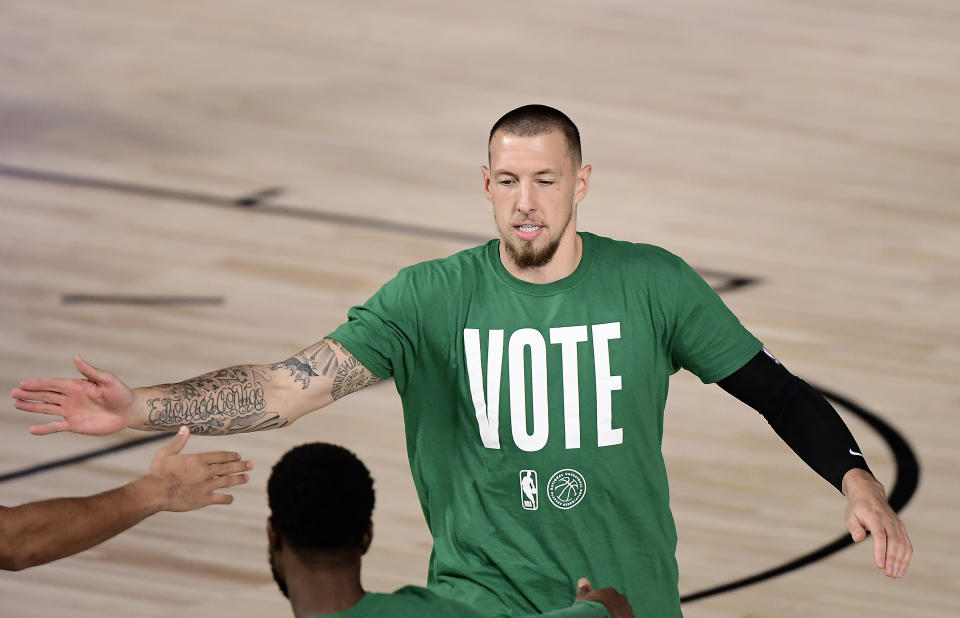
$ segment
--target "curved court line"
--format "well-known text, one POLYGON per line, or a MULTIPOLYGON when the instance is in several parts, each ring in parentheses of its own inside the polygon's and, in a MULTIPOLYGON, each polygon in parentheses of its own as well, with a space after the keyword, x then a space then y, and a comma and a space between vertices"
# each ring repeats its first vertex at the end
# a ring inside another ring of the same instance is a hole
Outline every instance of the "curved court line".
MULTIPOLYGON (((918 487, 920 470, 918 460, 913 450, 898 431, 875 414, 868 411, 861 406, 844 397, 813 385, 819 391, 827 398, 856 415, 864 421, 882 437, 893 453, 895 464, 895 472, 892 490, 889 492, 888 500, 893 510, 898 513, 909 501, 918 487)), ((771 569, 725 584, 681 596, 681 603, 688 603, 755 584, 806 566, 829 556, 853 544, 852 539, 848 533, 805 555, 771 569)))

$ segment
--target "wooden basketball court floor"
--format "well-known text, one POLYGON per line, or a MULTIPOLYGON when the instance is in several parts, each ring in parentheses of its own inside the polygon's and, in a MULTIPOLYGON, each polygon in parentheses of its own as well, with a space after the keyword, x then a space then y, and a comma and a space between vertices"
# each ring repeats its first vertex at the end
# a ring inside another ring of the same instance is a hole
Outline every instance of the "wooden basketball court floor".
MULTIPOLYGON (((872 565, 869 545, 847 547, 773 579, 683 603, 687 616, 960 616, 958 508, 960 237, 960 5, 951 0, 734 0, 441 3, 424 2, 35 2, 8 0, 0 6, 0 390, 7 392, 24 378, 74 375, 70 359, 76 352, 135 386, 177 380, 234 363, 278 361, 326 334, 403 265, 449 254, 496 234, 479 177, 488 127, 502 112, 527 102, 545 102, 567 111, 580 126, 594 184, 580 211, 580 229, 666 247, 705 272, 717 287, 748 280, 723 294, 734 311, 795 373, 856 405, 840 408, 881 481, 906 493, 903 515, 917 550, 906 578, 888 581, 872 565), (895 447, 852 410, 871 412, 907 442, 895 447), (919 484, 913 489, 904 460, 911 449, 919 463, 919 484)), ((232 437, 192 438, 187 450, 237 449, 257 466, 233 505, 180 514, 162 513, 87 553, 23 572, 0 574, 0 616, 289 616, 266 566, 264 486, 270 466, 288 447, 314 439, 345 443, 369 463, 378 491, 375 544, 364 564, 364 584, 377 592, 424 582, 430 543, 407 470, 398 397, 389 382, 348 397, 284 430, 232 437)), ((663 438, 678 529, 681 594, 688 595, 773 569, 842 537, 845 500, 786 449, 760 416, 683 372, 674 377, 663 438)), ((29 436, 31 418, 7 401, 0 419, 0 503, 9 505, 56 496, 92 494, 124 483, 145 471, 158 441, 27 474, 34 467, 143 438, 149 434, 29 436)))

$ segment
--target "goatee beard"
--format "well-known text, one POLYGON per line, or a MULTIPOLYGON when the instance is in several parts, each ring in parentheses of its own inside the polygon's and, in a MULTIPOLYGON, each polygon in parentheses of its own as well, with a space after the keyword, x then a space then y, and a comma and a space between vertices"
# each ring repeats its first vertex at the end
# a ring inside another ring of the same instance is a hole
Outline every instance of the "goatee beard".
POLYGON ((561 240, 560 236, 540 249, 534 249, 531 241, 522 241, 519 247, 509 242, 504 243, 507 252, 518 268, 523 269, 542 267, 550 262, 558 249, 561 240))

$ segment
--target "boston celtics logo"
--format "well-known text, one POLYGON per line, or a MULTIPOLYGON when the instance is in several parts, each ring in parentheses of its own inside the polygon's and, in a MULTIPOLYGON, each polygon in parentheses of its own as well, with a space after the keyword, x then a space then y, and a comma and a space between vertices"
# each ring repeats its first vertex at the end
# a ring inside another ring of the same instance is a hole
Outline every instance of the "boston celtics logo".
POLYGON ((547 496, 553 505, 561 509, 569 509, 577 505, 583 498, 586 492, 586 481, 582 474, 572 469, 562 469, 553 474, 547 484, 547 496))

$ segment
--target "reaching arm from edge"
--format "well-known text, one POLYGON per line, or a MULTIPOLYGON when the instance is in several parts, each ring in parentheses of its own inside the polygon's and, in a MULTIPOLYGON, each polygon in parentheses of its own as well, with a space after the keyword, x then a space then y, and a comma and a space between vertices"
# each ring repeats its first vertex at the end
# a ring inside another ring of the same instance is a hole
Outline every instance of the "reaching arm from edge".
POLYGON ((913 549, 904 525, 889 505, 883 486, 875 479, 851 433, 837 412, 817 390, 788 371, 780 362, 763 350, 740 369, 717 383, 721 388, 761 413, 784 442, 800 456, 803 461, 841 491, 847 497, 846 526, 855 542, 863 541, 868 530, 874 537, 875 563, 888 577, 899 578, 905 574, 913 549))
POLYGON ((252 468, 250 462, 241 460, 236 452, 209 452, 187 455, 179 455, 189 436, 189 432, 185 426, 169 443, 159 449, 146 475, 124 486, 88 497, 50 499, 9 508, 0 506, 0 570, 18 570, 42 564, 86 550, 120 533, 160 510, 188 511, 212 504, 230 504, 232 496, 213 491, 247 482, 248 478, 243 472, 252 468))
POLYGON ((239 433, 286 426, 302 416, 350 393, 380 381, 340 344, 332 339, 324 339, 283 361, 268 365, 240 365, 218 370, 178 383, 131 389, 111 374, 98 370, 77 356, 73 362, 85 379, 41 379, 24 381, 12 393, 16 408, 29 412, 58 415, 64 419, 30 427, 31 433, 41 435, 62 431, 99 435, 110 434, 128 427, 136 429, 170 431, 187 424, 195 433, 210 434, 239 433))

